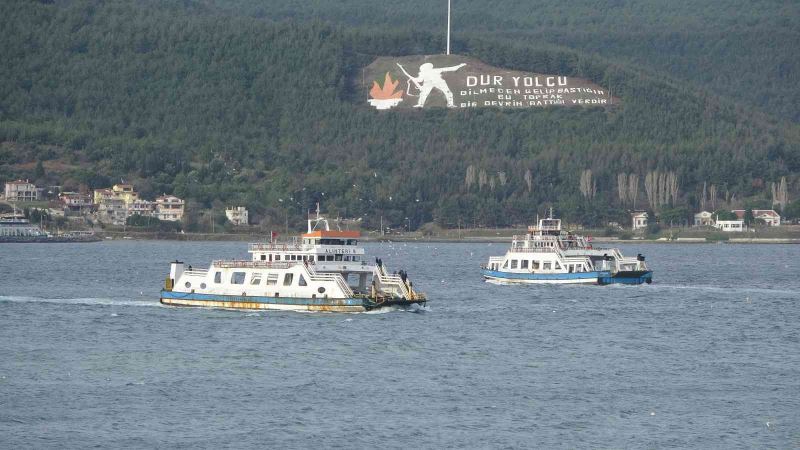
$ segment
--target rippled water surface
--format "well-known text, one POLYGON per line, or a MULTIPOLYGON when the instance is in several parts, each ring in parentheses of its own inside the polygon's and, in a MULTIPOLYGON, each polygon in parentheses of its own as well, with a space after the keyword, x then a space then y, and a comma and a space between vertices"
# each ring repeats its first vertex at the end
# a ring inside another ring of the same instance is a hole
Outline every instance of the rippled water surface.
POLYGON ((465 447, 594 448, 800 448, 800 246, 764 245, 626 245, 625 253, 645 252, 656 276, 650 286, 498 286, 481 282, 478 267, 490 254, 503 254, 504 244, 369 244, 368 253, 382 257, 391 270, 408 269, 416 287, 427 292, 431 301, 425 310, 359 314, 264 312, 168 308, 157 304, 158 291, 168 271, 168 261, 178 258, 199 268, 215 258, 247 257, 244 243, 123 242, 87 244, 0 245, 0 448, 124 447, 421 448, 465 447))

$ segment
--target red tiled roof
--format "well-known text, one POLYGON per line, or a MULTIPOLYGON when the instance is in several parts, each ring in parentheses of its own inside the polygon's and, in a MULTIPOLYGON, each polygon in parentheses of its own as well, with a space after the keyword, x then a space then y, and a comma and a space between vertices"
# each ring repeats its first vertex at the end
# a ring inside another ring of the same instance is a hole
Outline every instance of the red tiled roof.
MULTIPOLYGON (((753 209, 752 212, 754 217, 765 216, 776 218, 780 217, 778 213, 774 210, 758 209, 753 209)), ((739 219, 743 219, 745 215, 746 210, 740 209, 732 210, 733 213, 736 214, 739 219)))

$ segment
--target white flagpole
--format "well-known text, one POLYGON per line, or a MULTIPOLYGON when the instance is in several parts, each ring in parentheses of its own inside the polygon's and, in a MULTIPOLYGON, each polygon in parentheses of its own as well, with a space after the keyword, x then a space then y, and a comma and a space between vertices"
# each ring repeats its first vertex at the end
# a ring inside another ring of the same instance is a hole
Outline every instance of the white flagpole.
POLYGON ((451 23, 451 0, 448 0, 447 21, 447 45, 446 54, 450 56, 450 45, 451 23))

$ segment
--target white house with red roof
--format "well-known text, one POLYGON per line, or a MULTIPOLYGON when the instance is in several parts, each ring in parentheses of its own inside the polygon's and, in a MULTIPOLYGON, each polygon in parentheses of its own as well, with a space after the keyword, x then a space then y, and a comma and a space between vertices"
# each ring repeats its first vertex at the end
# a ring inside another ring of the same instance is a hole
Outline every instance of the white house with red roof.
MULTIPOLYGON (((775 210, 769 209, 770 210, 762 209, 753 209, 752 211, 754 219, 759 219, 764 221, 768 226, 780 226, 781 222, 781 217, 775 210)), ((746 210, 742 209, 732 210, 732 212, 741 220, 745 219, 746 210)))

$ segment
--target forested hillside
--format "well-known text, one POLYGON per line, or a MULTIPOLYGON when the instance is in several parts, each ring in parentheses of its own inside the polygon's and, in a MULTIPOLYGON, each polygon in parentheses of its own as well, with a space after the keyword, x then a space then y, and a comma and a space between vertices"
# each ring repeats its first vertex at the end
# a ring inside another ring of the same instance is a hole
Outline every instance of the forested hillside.
MULTIPOLYGON (((624 103, 615 109, 577 109, 378 112, 363 104, 363 93, 354 91, 355 75, 378 55, 439 53, 443 44, 440 35, 400 27, 389 30, 343 27, 312 20, 273 21, 267 16, 291 16, 291 5, 242 15, 245 4, 220 12, 216 3, 168 2, 58 2, 54 4, 12 0, 0 5, 2 65, 0 69, 0 179, 24 176, 67 187, 102 187, 121 178, 134 182, 144 194, 173 193, 190 199, 190 211, 242 203, 266 221, 300 220, 317 200, 328 210, 375 225, 381 216, 389 223, 416 226, 434 220, 445 226, 526 223, 554 202, 563 217, 593 225, 624 218, 626 208, 649 208, 667 214, 701 204, 703 188, 716 191, 714 207, 744 199, 768 201, 770 183, 787 176, 790 192, 797 192, 797 175, 800 170, 800 137, 795 126, 776 122, 773 115, 754 114, 740 102, 719 97, 706 90, 582 52, 526 38, 512 42, 500 36, 470 35, 459 40, 457 51, 501 67, 586 78, 614 90, 624 103)), ((345 2, 343 8, 362 3, 345 2)))
MULTIPOLYGON (((722 0, 701 2, 690 0, 573 0, 568 2, 541 0, 505 0, 501 2, 488 2, 480 0, 453 0, 453 22, 457 50, 460 39, 478 37, 500 38, 510 43, 563 46, 598 55, 622 63, 633 63, 652 72, 662 72, 710 92, 718 93, 771 114, 778 120, 800 121, 800 60, 797 56, 797 44, 800 40, 800 3, 790 0, 722 0)), ((442 48, 446 0, 398 0, 394 1, 344 0, 333 2, 325 0, 201 0, 194 4, 225 11, 230 14, 272 19, 321 19, 379 31, 389 29, 411 34, 435 32, 442 48)))

